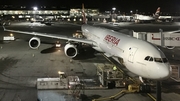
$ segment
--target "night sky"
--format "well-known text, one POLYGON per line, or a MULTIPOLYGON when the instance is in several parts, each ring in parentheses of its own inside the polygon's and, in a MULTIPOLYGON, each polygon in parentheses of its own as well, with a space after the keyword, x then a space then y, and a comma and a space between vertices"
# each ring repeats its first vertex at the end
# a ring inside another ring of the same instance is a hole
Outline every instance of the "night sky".
POLYGON ((161 12, 179 12, 180 10, 180 0, 0 0, 1 3, 0 4, 17 5, 35 6, 39 6, 43 5, 50 6, 61 6, 69 8, 74 8, 81 7, 82 2, 83 3, 85 4, 85 8, 99 8, 101 12, 102 11, 107 10, 111 10, 112 7, 115 7, 122 12, 127 12, 131 10, 136 11, 134 10, 138 10, 140 12, 150 12, 154 13, 158 7, 161 7, 161 12))

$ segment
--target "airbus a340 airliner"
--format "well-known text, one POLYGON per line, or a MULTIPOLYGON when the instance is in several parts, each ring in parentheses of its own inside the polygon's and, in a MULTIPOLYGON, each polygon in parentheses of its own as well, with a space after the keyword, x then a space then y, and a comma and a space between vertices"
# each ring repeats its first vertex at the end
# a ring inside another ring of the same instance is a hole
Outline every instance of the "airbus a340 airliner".
POLYGON ((4 31, 19 33, 33 35, 35 36, 29 40, 29 44, 30 48, 35 49, 37 49, 40 45, 40 40, 41 39, 36 36, 40 36, 52 38, 67 40, 67 43, 64 48, 65 55, 71 58, 72 58, 76 57, 78 53, 78 49, 77 42, 79 43, 83 43, 91 45, 94 49, 100 52, 103 52, 106 56, 111 57, 117 61, 118 62, 124 65, 128 70, 137 75, 144 78, 151 79, 161 80, 169 78, 171 74, 171 68, 169 63, 166 57, 162 51, 152 44, 145 41, 134 38, 132 36, 126 35, 120 32, 118 32, 104 28, 97 27, 86 24, 85 24, 81 26, 82 32, 85 37, 86 38, 76 38, 58 35, 52 34, 41 33, 29 32, 12 30, 6 29, 4 27, 4 31))

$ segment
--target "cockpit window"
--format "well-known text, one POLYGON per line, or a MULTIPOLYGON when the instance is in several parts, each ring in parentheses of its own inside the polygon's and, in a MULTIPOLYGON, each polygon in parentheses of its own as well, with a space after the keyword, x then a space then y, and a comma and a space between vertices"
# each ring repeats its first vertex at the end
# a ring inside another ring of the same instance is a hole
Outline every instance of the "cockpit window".
POLYGON ((153 61, 153 59, 154 58, 150 57, 149 61, 153 61))
POLYGON ((162 58, 154 58, 154 61, 157 62, 161 62, 162 64, 162 61, 163 63, 162 58))
POLYGON ((150 56, 146 56, 144 60, 149 61, 153 61, 157 62, 164 63, 168 62, 167 58, 154 58, 150 56))
POLYGON ((146 56, 145 59, 146 60, 148 61, 150 57, 151 56, 146 56))
POLYGON ((164 63, 168 62, 167 58, 154 58, 154 61, 157 62, 164 63))

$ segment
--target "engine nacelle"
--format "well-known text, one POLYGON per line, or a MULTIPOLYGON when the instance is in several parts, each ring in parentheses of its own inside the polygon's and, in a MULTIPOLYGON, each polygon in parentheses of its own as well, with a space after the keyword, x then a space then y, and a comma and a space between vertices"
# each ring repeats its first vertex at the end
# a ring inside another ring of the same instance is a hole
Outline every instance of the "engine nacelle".
POLYGON ((76 55, 77 57, 78 51, 75 45, 71 44, 66 44, 64 48, 65 55, 71 58, 74 58, 76 55))
POLYGON ((40 45, 41 41, 40 43, 40 38, 36 37, 34 37, 29 40, 29 44, 30 48, 35 49, 37 49, 40 45))
POLYGON ((176 47, 174 46, 164 46, 168 49, 174 49, 176 47))

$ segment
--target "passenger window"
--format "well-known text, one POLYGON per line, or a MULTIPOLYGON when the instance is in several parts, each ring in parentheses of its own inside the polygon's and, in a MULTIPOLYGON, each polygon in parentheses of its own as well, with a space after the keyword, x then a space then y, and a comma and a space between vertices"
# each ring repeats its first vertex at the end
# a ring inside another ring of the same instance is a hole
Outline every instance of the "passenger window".
POLYGON ((151 56, 146 56, 145 59, 146 60, 148 61, 150 57, 151 56))
POLYGON ((149 61, 153 61, 153 59, 154 58, 150 57, 149 61))

